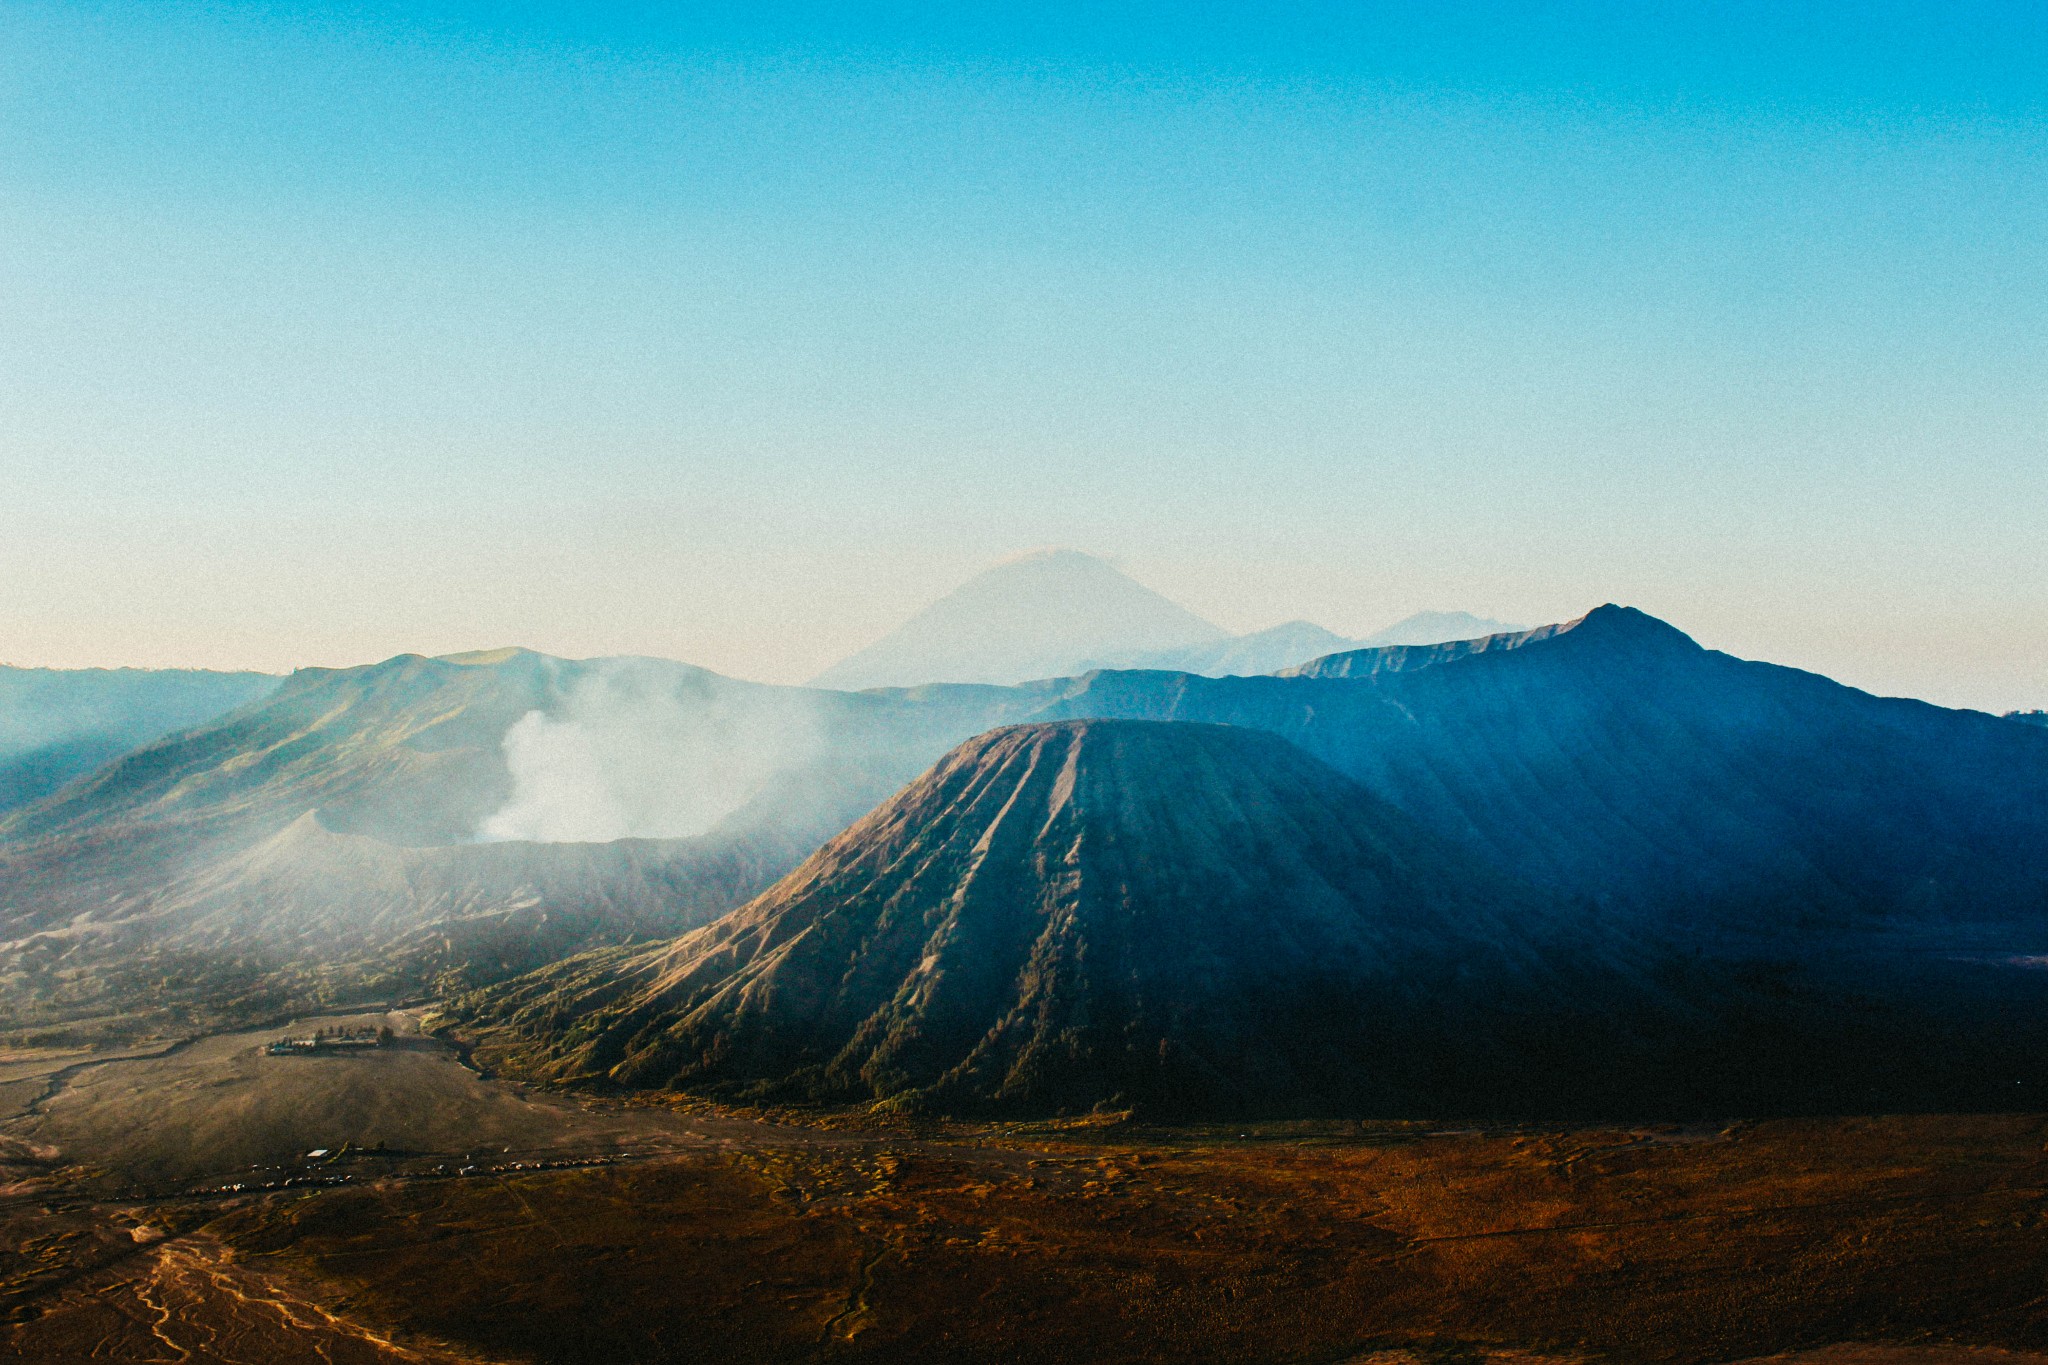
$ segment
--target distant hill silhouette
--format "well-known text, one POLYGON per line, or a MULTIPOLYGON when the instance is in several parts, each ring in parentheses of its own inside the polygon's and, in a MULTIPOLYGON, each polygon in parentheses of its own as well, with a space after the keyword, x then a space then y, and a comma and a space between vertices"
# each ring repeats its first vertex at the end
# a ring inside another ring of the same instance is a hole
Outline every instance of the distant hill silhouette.
POLYGON ((1310 622, 1297 621, 1221 641, 1116 660, 1096 661, 1097 666, 1180 671, 1215 677, 1287 672, 1338 653, 1394 645, 1431 645, 1520 630, 1462 612, 1423 612, 1363 639, 1347 639, 1310 622))
POLYGON ((1020 557, 987 570, 925 609, 891 633, 815 678, 813 686, 846 689, 953 683, 1009 684, 1074 675, 1098 669, 1154 669, 1216 676, 1272 673, 1335 652, 1376 645, 1441 642, 1517 629, 1463 612, 1421 612, 1365 639, 1349 639, 1308 621, 1295 621, 1235 637, 1137 583, 1103 560, 1073 550, 1050 550, 1020 557))
POLYGON ((1258 632, 1190 646, 1142 654, 1116 661, 1093 661, 1098 666, 1177 671, 1213 676, 1250 675, 1269 673, 1340 650, 1351 648, 1358 644, 1308 621, 1294 621, 1258 632))
POLYGON ((226 673, 192 670, 108 669, 65 670, 0 666, 0 813, 42 797, 120 755, 172 733, 200 725, 274 690, 283 679, 259 673, 226 673))
POLYGON ((918 613, 897 629, 813 679, 813 686, 852 689, 948 682, 1006 684, 1065 675, 1166 650, 1225 641, 1224 631, 1126 576, 1103 560, 1071 550, 1050 550, 1020 557, 989 569, 918 613))
POLYGON ((1424 645, 1517 632, 1525 628, 1461 611, 1422 611, 1352 643, 1358 647, 1378 647, 1398 645, 1424 645))

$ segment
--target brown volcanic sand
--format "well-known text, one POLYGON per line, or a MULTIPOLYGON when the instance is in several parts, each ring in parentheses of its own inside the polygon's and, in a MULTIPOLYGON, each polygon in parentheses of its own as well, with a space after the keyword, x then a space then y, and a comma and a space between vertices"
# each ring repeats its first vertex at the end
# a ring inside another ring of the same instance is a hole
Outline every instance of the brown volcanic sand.
POLYGON ((482 1357, 427 1342, 400 1343, 309 1298, 276 1273, 257 1273, 240 1264, 214 1240, 199 1234, 151 1248, 90 1283, 68 1289, 41 1319, 13 1336, 9 1358, 38 1361, 134 1361, 189 1362, 193 1365, 492 1365, 482 1357))
POLYGON ((76 1071, 32 1114, 0 1123, 0 1143, 30 1144, 59 1153, 62 1160, 114 1172, 121 1188, 139 1185, 166 1193, 198 1181, 237 1177, 257 1165, 294 1164, 311 1149, 383 1144, 399 1153, 554 1155, 567 1151, 585 1155, 662 1146, 677 1126, 666 1113, 586 1107, 561 1096, 486 1081, 463 1067, 447 1044, 419 1036, 416 1015, 398 1012, 324 1016, 285 1028, 211 1036, 166 1055, 99 1063, 76 1071), (399 1037, 391 1048, 313 1056, 270 1057, 263 1044, 281 1035, 310 1033, 315 1026, 392 1027, 399 1037))
MULTIPOLYGON (((1190 1132, 1084 1138, 1068 1132, 929 1138, 819 1134, 817 1144, 698 1152, 608 1168, 377 1185, 252 1201, 216 1217, 201 1236, 161 1243, 246 1278, 211 1300, 190 1288, 181 1323, 237 1312, 260 1282, 336 1316, 322 1331, 399 1343, 433 1361, 457 1350, 483 1359, 570 1362, 831 1360, 870 1362, 1373 1362, 1377 1364, 1730 1361, 1777 1355, 1801 1365, 2045 1365, 2048 1341, 2048 1122, 2039 1117, 1926 1116, 1746 1124, 1729 1130, 1415 1136, 1415 1130, 1253 1129, 1251 1138, 1190 1132)), ((164 1275, 188 1287, 205 1279, 192 1262, 156 1272, 104 1268, 10 1343, 24 1359, 65 1359, 164 1275)), ((195 1351, 194 1362, 268 1358, 195 1351)))

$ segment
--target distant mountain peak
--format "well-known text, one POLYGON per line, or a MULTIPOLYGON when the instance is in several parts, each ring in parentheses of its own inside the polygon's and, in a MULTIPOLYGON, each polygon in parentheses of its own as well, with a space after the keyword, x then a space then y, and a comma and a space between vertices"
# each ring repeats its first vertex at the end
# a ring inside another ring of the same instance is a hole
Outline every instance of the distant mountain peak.
POLYGON ((1121 572, 1108 559, 1070 547, 1060 546, 1046 546, 1018 553, 999 560, 991 567, 991 571, 1026 565, 1054 563, 1092 570, 1099 567, 1121 572))
POLYGON ((1546 638, 1553 645, 1574 651, 1594 651, 1620 659, 1648 659, 1707 653, 1693 637, 1670 623, 1641 610, 1609 602, 1574 620, 1528 632, 1528 644, 1546 638))
POLYGON ((892 632, 815 678, 815 686, 852 690, 942 682, 1009 684, 1033 679, 1076 674, 1092 666, 1117 664, 1145 654, 1226 639, 1225 631, 1134 580, 1105 560, 1069 548, 1038 550, 995 564, 927 607, 892 632))
POLYGON ((1597 641, 1634 646, 1675 646, 1696 650, 1700 648, 1691 637, 1663 620, 1635 608, 1608 603, 1554 629, 1557 635, 1571 635, 1581 644, 1597 641))

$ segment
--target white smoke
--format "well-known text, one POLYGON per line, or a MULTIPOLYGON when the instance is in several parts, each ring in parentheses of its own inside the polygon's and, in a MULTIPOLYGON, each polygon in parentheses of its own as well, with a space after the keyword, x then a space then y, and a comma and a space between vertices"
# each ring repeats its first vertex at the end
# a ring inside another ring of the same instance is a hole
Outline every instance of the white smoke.
POLYGON ((509 800, 479 827, 482 839, 553 842, 597 842, 632 837, 685 837, 702 834, 762 793, 775 778, 818 758, 824 747, 813 702, 802 693, 757 687, 646 661, 608 661, 575 683, 558 706, 528 712, 506 731, 502 750, 515 787, 509 800))

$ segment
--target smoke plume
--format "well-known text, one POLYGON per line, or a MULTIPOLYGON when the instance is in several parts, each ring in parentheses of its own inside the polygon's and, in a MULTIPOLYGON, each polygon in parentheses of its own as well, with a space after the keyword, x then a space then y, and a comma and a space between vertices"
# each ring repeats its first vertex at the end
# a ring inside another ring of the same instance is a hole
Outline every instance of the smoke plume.
POLYGON ((531 710, 509 728, 503 740, 504 757, 515 786, 511 798, 481 824, 483 839, 594 843, 629 837, 670 838, 700 835, 762 793, 774 778, 816 759, 824 748, 814 702, 802 693, 738 683, 692 670, 682 674, 643 660, 608 661, 573 684, 562 701, 548 710, 531 710))

